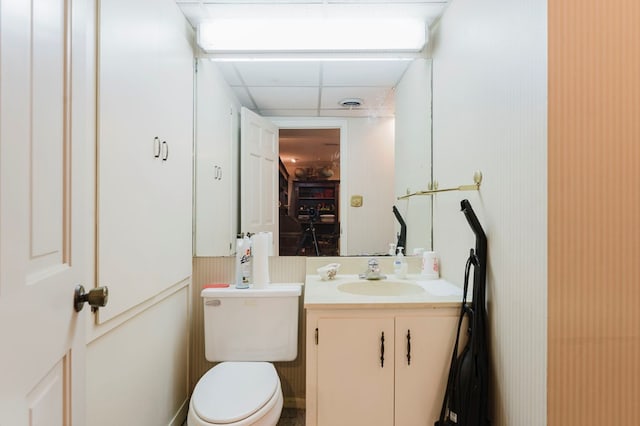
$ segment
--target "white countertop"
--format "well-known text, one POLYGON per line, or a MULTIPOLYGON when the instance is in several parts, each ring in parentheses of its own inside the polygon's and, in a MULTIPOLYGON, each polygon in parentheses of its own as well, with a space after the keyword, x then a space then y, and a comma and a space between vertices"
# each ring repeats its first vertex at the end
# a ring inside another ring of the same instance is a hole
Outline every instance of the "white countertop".
POLYGON ((338 289, 339 285, 351 282, 360 281, 373 287, 381 281, 359 279, 358 275, 344 274, 339 274, 332 280, 323 281, 315 274, 306 276, 304 296, 304 308, 309 309, 343 309, 366 308, 391 308, 395 309, 410 308, 446 308, 460 306, 462 299, 462 289, 442 279, 430 280, 425 280, 418 274, 409 274, 405 280, 396 279, 392 274, 388 276, 388 281, 414 283, 426 290, 422 293, 394 296, 378 296, 346 293, 338 289))

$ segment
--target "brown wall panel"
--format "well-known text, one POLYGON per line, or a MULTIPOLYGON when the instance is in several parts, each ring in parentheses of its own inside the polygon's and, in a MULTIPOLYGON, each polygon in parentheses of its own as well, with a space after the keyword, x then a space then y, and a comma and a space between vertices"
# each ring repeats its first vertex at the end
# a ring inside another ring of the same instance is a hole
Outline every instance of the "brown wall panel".
POLYGON ((640 2, 633 0, 567 0, 548 2, 549 45, 548 156, 548 210, 548 425, 610 425, 637 424, 640 396, 640 320, 637 315, 640 304, 640 25, 640 2))

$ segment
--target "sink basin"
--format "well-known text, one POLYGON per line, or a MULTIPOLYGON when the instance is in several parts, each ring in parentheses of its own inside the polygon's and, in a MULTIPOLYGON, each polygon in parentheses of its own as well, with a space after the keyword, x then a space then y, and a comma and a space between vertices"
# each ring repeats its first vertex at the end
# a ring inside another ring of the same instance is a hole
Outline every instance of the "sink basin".
POLYGON ((422 293, 425 291, 420 285, 408 282, 401 281, 379 280, 380 281, 370 280, 366 281, 361 281, 349 282, 338 285, 337 288, 340 291, 352 294, 360 295, 379 296, 403 296, 422 293))

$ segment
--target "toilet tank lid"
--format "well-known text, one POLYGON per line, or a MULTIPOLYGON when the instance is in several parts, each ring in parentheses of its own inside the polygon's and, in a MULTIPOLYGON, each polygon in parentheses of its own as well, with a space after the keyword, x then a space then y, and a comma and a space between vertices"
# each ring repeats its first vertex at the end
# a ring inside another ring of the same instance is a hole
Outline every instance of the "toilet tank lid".
POLYGON ((206 288, 201 291, 201 298, 208 298, 240 297, 265 298, 281 297, 296 296, 300 296, 301 292, 302 284, 270 284, 265 287, 259 289, 251 287, 247 289, 236 289, 234 285, 227 288, 206 288))

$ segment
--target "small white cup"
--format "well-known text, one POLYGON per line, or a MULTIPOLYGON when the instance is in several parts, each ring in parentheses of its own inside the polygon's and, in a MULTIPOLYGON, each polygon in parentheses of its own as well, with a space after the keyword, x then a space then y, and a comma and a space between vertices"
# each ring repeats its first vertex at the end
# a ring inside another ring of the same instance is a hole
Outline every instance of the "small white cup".
POLYGON ((422 264, 422 270, 421 275, 428 279, 439 279, 439 259, 437 253, 433 251, 426 251, 423 253, 422 264))
POLYGON ((340 265, 339 263, 333 263, 324 266, 317 269, 317 270, 318 275, 319 273, 320 279, 324 281, 333 279, 336 275, 340 265))

